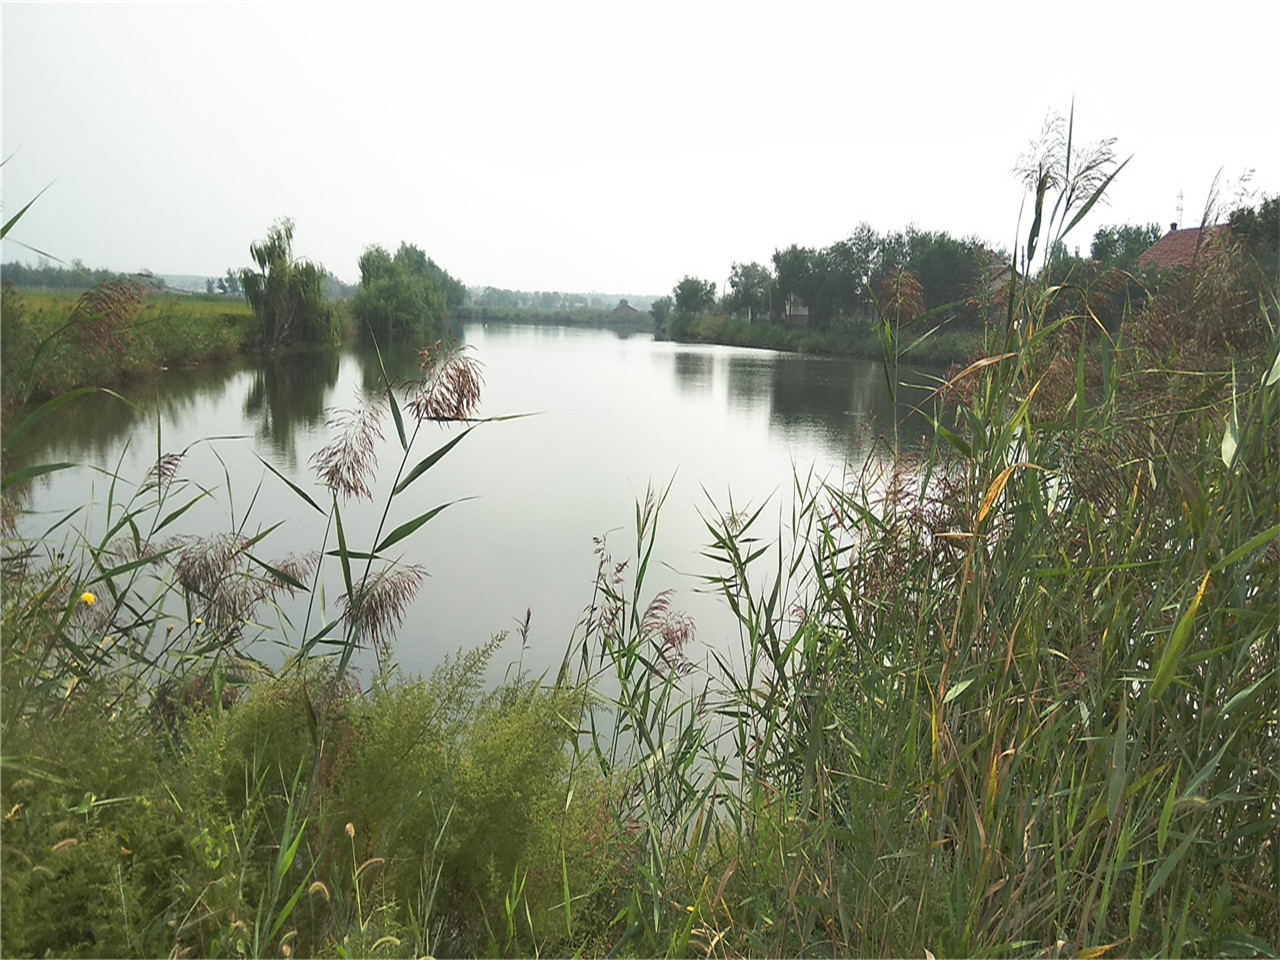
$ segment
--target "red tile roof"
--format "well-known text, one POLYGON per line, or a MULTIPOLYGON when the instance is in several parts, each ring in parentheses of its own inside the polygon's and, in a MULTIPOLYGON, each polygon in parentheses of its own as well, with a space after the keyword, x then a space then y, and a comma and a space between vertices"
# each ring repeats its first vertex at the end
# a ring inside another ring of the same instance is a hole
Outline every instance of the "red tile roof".
POLYGON ((1154 267, 1163 270, 1191 264, 1198 254, 1202 256, 1213 256, 1221 247, 1229 228, 1225 225, 1215 225, 1202 228, 1190 228, 1170 231, 1140 256, 1138 260, 1138 268, 1154 267))

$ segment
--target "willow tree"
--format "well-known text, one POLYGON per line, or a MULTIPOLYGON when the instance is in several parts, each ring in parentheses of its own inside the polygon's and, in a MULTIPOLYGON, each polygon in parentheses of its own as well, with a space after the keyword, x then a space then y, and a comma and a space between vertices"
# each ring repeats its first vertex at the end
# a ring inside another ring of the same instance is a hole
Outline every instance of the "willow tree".
POLYGON ((241 285, 259 324, 263 346, 270 348, 295 344, 337 344, 340 332, 338 318, 323 292, 324 267, 311 261, 293 259, 291 249, 294 225, 292 219, 284 218, 273 224, 263 242, 250 244, 251 256, 258 268, 241 270, 241 285))

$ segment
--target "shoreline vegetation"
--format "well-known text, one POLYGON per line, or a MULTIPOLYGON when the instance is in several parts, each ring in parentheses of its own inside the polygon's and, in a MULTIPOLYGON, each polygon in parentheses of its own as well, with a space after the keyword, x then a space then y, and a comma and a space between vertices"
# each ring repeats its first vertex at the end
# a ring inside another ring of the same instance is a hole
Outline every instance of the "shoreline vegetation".
MULTIPOLYGON (((666 495, 649 491, 623 550, 601 538, 596 580, 556 675, 529 676, 517 660, 495 690, 480 683, 505 634, 420 679, 396 670, 394 640, 425 571, 398 563, 397 543, 432 533, 431 470, 473 431, 516 427, 473 419, 481 383, 472 358, 439 345, 417 353, 422 373, 406 396, 384 381, 374 402, 345 416, 304 489, 265 463, 263 481, 283 483, 317 515, 316 551, 275 558, 267 519, 241 516, 204 536, 174 536, 170 524, 209 492, 209 478, 186 475, 181 452, 161 452, 145 478, 122 478, 95 536, 59 527, 41 539, 20 539, 12 519, 24 480, 64 465, 4 470, 3 609, 1 613, 0 952, 7 956, 1240 956, 1280 956, 1280 331, 1275 255, 1238 240, 1174 273, 1139 304, 1113 289, 1114 327, 1101 321, 1108 291, 1043 272, 1007 284, 983 333, 981 358, 951 374, 935 398, 933 446, 903 452, 892 435, 842 486, 812 486, 798 476, 787 529, 768 529, 765 511, 707 516, 711 582, 740 623, 741 648, 693 658, 694 625, 644 581, 666 495), (397 477, 375 531, 342 526, 347 503, 368 498, 375 468, 397 477), (363 437, 394 423, 399 463, 374 465, 363 437), (305 622, 271 626, 273 599, 287 592, 308 598, 305 622), (374 650, 379 667, 362 685, 349 668, 357 650, 374 650), (262 643, 286 644, 292 656, 272 671, 254 654, 262 643), (321 564, 342 578, 339 597, 320 595, 321 564)), ((1018 262, 1061 244, 1118 171, 1111 161, 1050 127, 1028 186, 1039 211, 1018 262)), ((890 389, 931 313, 915 278, 897 270, 877 292, 880 356, 890 389)), ((5 448, 60 402, 57 398, 5 433, 5 448)))
POLYGON ((31 292, 6 284, 0 296, 2 350, 0 357, 3 400, 6 406, 48 399, 78 388, 114 386, 173 367, 226 358, 254 349, 259 344, 253 313, 247 303, 224 298, 151 294, 139 283, 112 278, 86 292, 31 292))
MULTIPOLYGON (((749 323, 720 314, 701 318, 678 337, 665 336, 678 342, 715 344, 758 348, 822 356, 845 357, 879 360, 883 357, 882 326, 870 321, 848 321, 826 331, 772 324, 749 323)), ((944 367, 953 364, 963 364, 979 355, 983 347, 983 331, 941 328, 929 337, 912 343, 898 356, 903 362, 944 367)))

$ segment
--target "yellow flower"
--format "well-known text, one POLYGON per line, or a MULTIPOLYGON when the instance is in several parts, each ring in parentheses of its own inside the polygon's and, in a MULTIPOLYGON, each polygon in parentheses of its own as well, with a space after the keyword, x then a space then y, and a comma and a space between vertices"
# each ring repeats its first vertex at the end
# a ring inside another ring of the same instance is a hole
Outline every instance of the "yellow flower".
POLYGON ((202 618, 196 617, 198 618, 194 618, 194 625, 198 626, 202 625, 203 621, 202 618))
POLYGON ((92 606, 96 601, 95 595, 91 592, 86 591, 80 595, 80 602, 90 606, 92 606))

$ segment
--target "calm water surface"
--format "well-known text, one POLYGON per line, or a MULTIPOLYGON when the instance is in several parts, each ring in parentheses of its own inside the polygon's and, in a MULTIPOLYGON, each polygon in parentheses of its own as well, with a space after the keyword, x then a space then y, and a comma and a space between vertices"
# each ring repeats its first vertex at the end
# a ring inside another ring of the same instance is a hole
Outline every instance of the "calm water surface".
MULTIPOLYGON (((674 606, 695 618, 698 645, 736 648, 738 631, 721 601, 699 589, 700 577, 716 570, 701 554, 708 539, 703 516, 761 506, 773 531, 790 516, 795 471, 839 482, 846 462, 861 464, 877 433, 891 432, 895 413, 878 364, 725 347, 680 345, 595 330, 480 324, 464 327, 463 338, 484 367, 483 415, 530 414, 522 419, 481 425, 393 505, 388 529, 442 502, 474 497, 448 509, 402 545, 404 558, 430 572, 399 634, 395 658, 409 673, 429 670, 446 652, 479 644, 498 631, 513 634, 494 664, 497 671, 522 655, 514 626, 532 611, 525 668, 556 668, 589 600, 597 566, 594 538, 604 536, 616 561, 633 555, 635 505, 649 485, 670 486, 647 590, 674 589, 674 606)), ((86 507, 72 522, 99 526, 109 498, 122 496, 110 473, 138 482, 155 461, 156 451, 185 452, 180 474, 210 491, 181 521, 183 532, 212 532, 238 526, 251 534, 283 520, 257 553, 267 559, 314 550, 323 536, 323 519, 261 465, 260 456, 325 504, 327 497, 307 463, 330 436, 326 417, 334 408, 353 407, 379 380, 376 357, 359 351, 177 370, 126 392, 134 406, 99 398, 66 408, 66 415, 43 431, 32 459, 74 461, 86 466, 53 475, 30 491, 24 532, 38 534, 76 505, 86 507)), ((369 549, 402 452, 389 418, 384 424, 374 504, 344 504, 343 513, 351 549, 369 549)), ((427 426, 411 452, 415 462, 449 438, 450 430, 427 426)), ((412 349, 383 351, 392 377, 417 370, 412 349)), ((331 605, 341 580, 335 565, 325 583, 331 605)), ((916 439, 925 427, 918 419, 903 428, 916 439)), ((266 620, 269 636, 282 637, 276 621, 266 620)), ((285 607, 300 619, 302 605, 285 607)))

